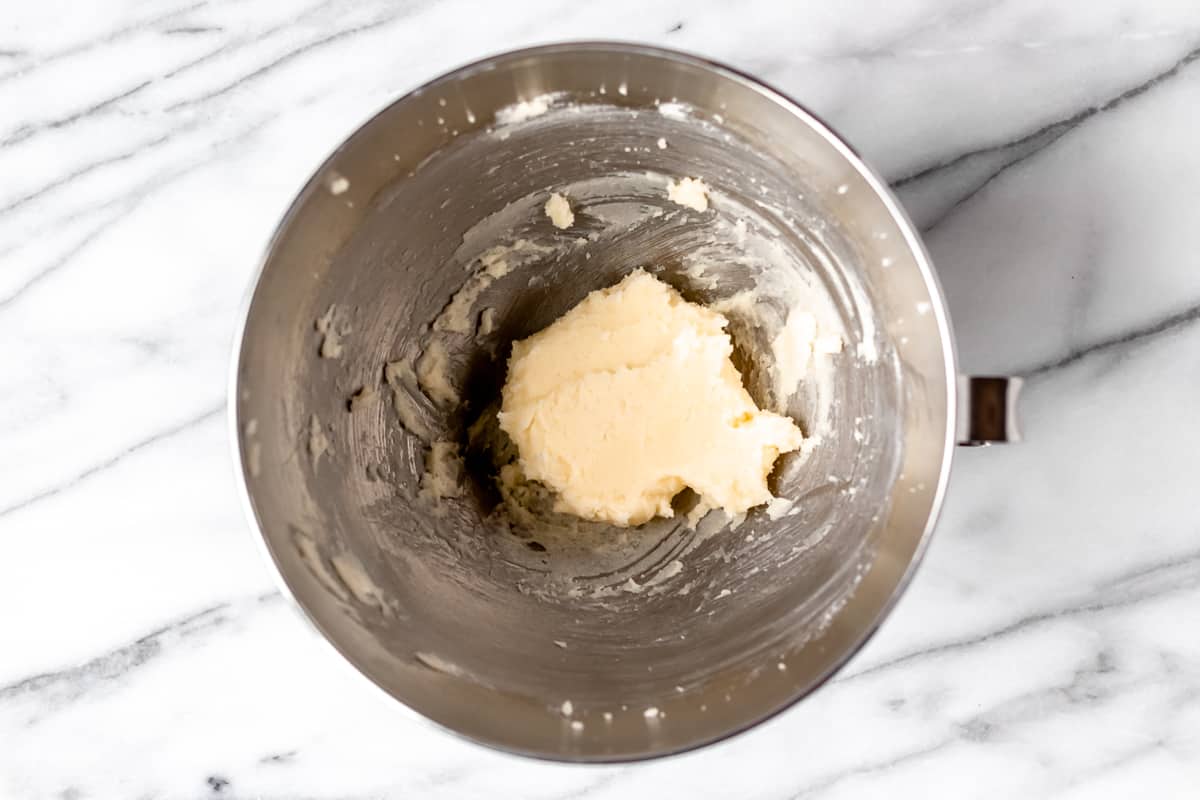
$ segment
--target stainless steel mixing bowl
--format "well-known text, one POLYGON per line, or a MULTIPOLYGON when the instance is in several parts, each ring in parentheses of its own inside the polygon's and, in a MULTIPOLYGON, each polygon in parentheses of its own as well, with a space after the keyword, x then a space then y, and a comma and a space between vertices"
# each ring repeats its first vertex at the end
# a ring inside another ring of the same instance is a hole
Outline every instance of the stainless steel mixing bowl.
MULTIPOLYGON (((527 755, 581 761, 638 759, 680 751, 730 736, 785 708, 825 681, 873 632, 913 572, 938 513, 956 439, 956 364, 945 306, 920 239, 883 182, 826 126, 794 102, 733 70, 677 53, 624 44, 569 44, 509 53, 457 70, 404 97, 362 126, 323 164, 292 205, 275 234, 249 302, 234 365, 233 426, 250 510, 282 583, 314 624, 350 663, 391 695, 441 725, 483 743, 527 755), (781 458, 772 487, 796 504, 785 516, 757 509, 744 520, 684 519, 692 498, 678 498, 680 516, 624 531, 539 514, 519 520, 493 480, 508 454, 491 426, 509 344, 543 327, 584 296, 639 266, 648 266, 691 299, 729 307, 739 364, 756 401, 779 406, 758 354, 787 311, 783 295, 797 286, 822 294, 837 317, 847 346, 786 408, 820 442, 809 452, 781 458), (664 198, 666 179, 700 175, 712 186, 713 208, 703 214, 676 208, 664 198), (436 491, 436 441, 465 455, 460 493, 436 491), (417 356, 440 346, 453 400, 415 379, 417 356), (560 232, 539 211, 549 191, 565 191, 576 210, 576 226, 560 232), (488 273, 497 246, 512 262, 488 273), (738 291, 759 287, 749 312, 738 291)), ((973 439, 992 438, 1008 424, 1005 383, 987 384, 998 403, 971 416, 973 439)))

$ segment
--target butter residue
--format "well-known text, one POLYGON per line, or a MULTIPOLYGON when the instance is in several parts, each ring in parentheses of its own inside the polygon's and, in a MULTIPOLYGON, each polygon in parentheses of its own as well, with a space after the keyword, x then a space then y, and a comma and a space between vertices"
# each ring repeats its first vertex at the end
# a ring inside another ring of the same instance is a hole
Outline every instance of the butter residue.
POLYGON ((768 518, 773 521, 777 520, 789 514, 792 510, 795 504, 793 500, 782 497, 776 497, 768 502, 766 510, 768 518))
POLYGON ((799 449, 804 437, 790 418, 757 408, 730 358, 734 349, 722 314, 685 301, 675 290, 639 269, 615 286, 593 293, 547 329, 514 344, 498 422, 519 448, 521 469, 529 479, 544 483, 558 493, 557 508, 581 517, 621 525, 639 524, 656 515, 672 517, 671 499, 684 488, 691 487, 704 502, 733 516, 773 499, 765 481, 780 453, 799 449))
POLYGON ((667 189, 668 199, 675 204, 691 208, 700 212, 706 211, 709 205, 708 196, 709 189, 702 179, 686 177, 678 181, 670 181, 667 189))
POLYGON ((476 339, 483 339, 490 335, 496 330, 497 322, 497 314, 495 308, 489 307, 484 309, 480 312, 476 335, 476 339))
POLYGON ((456 443, 444 440, 434 441, 425 457, 425 470, 420 483, 419 496, 426 501, 435 502, 444 498, 458 497, 462 491, 463 462, 456 443))
POLYGON ((495 120, 498 125, 508 125, 523 122, 541 116, 547 112, 556 98, 557 93, 547 93, 500 108, 495 112, 495 120))
POLYGON ((574 223, 574 215, 567 199, 559 193, 555 192, 551 194, 544 207, 545 213, 555 227, 559 229, 566 229, 574 223))
POLYGON ((675 101, 656 104, 658 112, 666 118, 682 121, 688 121, 692 115, 693 109, 690 105, 675 101))
POLYGON ((442 406, 449 406, 458 402, 459 396, 457 389, 452 385, 449 375, 450 369, 449 355, 444 344, 436 338, 427 345, 416 362, 416 372, 418 383, 423 392, 435 403, 442 406))
POLYGON ((345 193, 350 187, 350 181, 344 176, 335 173, 330 178, 328 185, 330 193, 336 196, 345 193))
POLYGON ((375 388, 371 386, 364 385, 352 394, 348 400, 347 404, 347 408, 350 413, 356 413, 374 402, 378 394, 375 388))

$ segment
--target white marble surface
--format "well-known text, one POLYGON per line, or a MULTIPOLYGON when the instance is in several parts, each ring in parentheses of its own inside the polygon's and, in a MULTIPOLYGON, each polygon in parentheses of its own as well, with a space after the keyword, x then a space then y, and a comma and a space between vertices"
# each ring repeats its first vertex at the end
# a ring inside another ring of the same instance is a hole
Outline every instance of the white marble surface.
POLYGON ((0 798, 737 797, 1196 797, 1200 787, 1200 411, 1200 7, 1193 1, 910 0, 902 3, 546 2, 238 2, 231 0, 8 3, 0 17, 0 342, 0 798), (224 417, 225 378, 236 311, 259 252, 290 196, 329 149, 372 111, 426 78, 485 53, 533 42, 582 37, 630 38, 694 50, 752 71, 808 103, 849 137, 892 181, 924 230, 947 287, 965 367, 1027 374, 1026 445, 961 453, 943 523, 916 581, 882 631, 833 683, 782 717, 720 746, 648 765, 579 768, 530 762, 467 745, 412 718, 339 663, 274 590, 236 502, 224 417))

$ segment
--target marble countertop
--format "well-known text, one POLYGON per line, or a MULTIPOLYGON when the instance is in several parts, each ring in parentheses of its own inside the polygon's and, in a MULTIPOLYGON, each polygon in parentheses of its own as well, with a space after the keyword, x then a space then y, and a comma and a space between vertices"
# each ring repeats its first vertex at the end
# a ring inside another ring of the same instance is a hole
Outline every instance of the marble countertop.
POLYGON ((221 0, 14 3, 0 21, 0 535, 0 798, 559 798, 1168 797, 1194 797, 1200 782, 1200 265, 1200 7, 1192 1, 1107 0, 1054 6, 1027 0, 915 0, 899 4, 746 2, 479 3, 462 0, 251 2, 221 0), (422 80, 491 51, 564 38, 624 38, 688 49, 747 69, 802 100, 847 136, 889 178, 925 234, 949 297, 964 368, 1026 375, 1025 445, 961 452, 942 523, 916 580, 882 630, 830 685, 777 719, 717 747, 644 765, 585 767, 531 762, 469 745, 414 718, 338 662, 271 584, 237 500, 225 419, 226 376, 235 319, 257 257, 286 204, 321 158, 365 117, 422 80))

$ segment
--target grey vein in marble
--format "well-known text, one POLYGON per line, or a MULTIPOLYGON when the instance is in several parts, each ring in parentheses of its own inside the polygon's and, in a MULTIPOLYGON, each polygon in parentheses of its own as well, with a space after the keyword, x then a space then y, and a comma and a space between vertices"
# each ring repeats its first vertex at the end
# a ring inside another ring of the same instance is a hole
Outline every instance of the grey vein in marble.
POLYGON ((909 187, 932 178, 937 178, 949 172, 972 173, 967 189, 957 195, 950 205, 933 218, 920 220, 923 232, 931 231, 952 215, 959 208, 1003 173, 1037 154, 1094 116, 1118 109, 1123 103, 1138 97, 1177 75, 1200 56, 1200 46, 1191 50, 1169 68, 1099 104, 1082 109, 1065 118, 1047 124, 1017 139, 964 153, 890 181, 891 187, 903 196, 909 187))
POLYGON ((39 674, 0 687, 0 709, 14 700, 35 701, 38 707, 24 721, 24 725, 33 725, 47 714, 62 710, 66 706, 84 697, 90 692, 109 683, 127 679, 133 672, 165 654, 177 643, 194 636, 208 634, 234 621, 239 613, 245 613, 245 607, 276 601, 282 596, 277 592, 271 592, 241 603, 224 602, 202 610, 154 630, 129 644, 122 646, 80 665, 55 672, 39 674))
POLYGON ((153 433, 126 447, 119 452, 90 467, 58 484, 43 489, 32 495, 16 501, 9 505, 0 508, 0 518, 24 509, 34 504, 67 491, 84 481, 115 466, 128 457, 151 447, 167 441, 181 433, 221 416, 225 406, 224 401, 192 417, 169 427, 164 430, 153 433))

